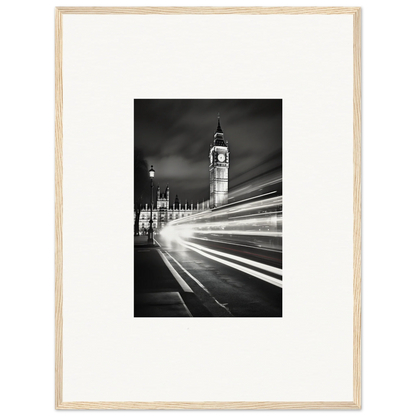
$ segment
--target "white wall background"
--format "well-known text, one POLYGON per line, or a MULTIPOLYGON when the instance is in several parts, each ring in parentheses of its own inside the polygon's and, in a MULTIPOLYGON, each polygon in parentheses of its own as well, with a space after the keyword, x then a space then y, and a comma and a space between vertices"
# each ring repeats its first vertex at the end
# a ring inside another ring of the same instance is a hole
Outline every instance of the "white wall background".
POLYGON ((63 191, 64 199, 63 242, 64 329, 63 401, 266 401, 347 401, 353 398, 352 360, 353 182, 352 140, 353 100, 353 20, 351 16, 227 16, 223 15, 209 16, 109 16, 63 15, 63 74, 64 106, 63 191), (132 159, 132 97, 188 97, 255 98, 282 97, 284 101, 283 145, 285 189, 284 248, 284 319, 162 320, 133 319, 132 312, 133 250, 131 230, 131 216, 133 180, 132 159), (224 57, 224 65, 212 65, 219 56, 224 57))

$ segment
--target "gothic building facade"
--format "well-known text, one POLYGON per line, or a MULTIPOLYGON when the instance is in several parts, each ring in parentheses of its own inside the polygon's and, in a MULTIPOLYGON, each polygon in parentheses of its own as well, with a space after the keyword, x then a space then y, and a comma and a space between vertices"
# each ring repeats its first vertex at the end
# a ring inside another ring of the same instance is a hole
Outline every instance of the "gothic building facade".
MULTIPOLYGON (((209 200, 196 204, 185 202, 185 204, 181 204, 177 194, 174 201, 170 204, 170 190, 168 185, 163 193, 157 185, 156 198, 156 202, 150 210, 150 204, 146 204, 140 209, 139 220, 135 230, 141 235, 146 234, 149 227, 150 216, 152 210, 153 222, 153 228, 156 234, 168 223, 176 219, 187 217, 203 210, 216 208, 228 203, 228 192, 229 150, 228 141, 225 141, 223 131, 221 127, 219 113, 218 116, 218 124, 215 132, 213 141, 210 145, 209 154, 209 166, 210 196, 209 200)), ((139 210, 135 210, 134 215, 134 222, 136 225, 136 216, 139 210)))
MULTIPOLYGON (((185 204, 181 204, 177 194, 172 205, 170 203, 170 190, 168 185, 166 188, 164 193, 160 192, 160 186, 157 186, 156 201, 152 208, 153 224, 153 228, 156 234, 169 222, 176 219, 187 217, 202 209, 201 204, 194 205, 193 203, 189 204, 186 200, 185 204)), ((139 235, 147 234, 151 213, 150 204, 145 204, 140 211, 140 214, 138 228, 139 235)))

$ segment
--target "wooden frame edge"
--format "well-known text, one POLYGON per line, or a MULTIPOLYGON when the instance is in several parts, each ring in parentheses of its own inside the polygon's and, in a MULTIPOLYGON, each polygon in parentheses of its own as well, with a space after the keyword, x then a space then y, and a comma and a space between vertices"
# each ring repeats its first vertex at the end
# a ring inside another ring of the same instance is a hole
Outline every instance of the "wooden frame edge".
POLYGON ((353 167, 354 171, 353 198, 353 270, 353 296, 354 300, 353 319, 353 399, 359 408, 361 408, 361 304, 361 10, 359 7, 353 15, 353 63, 354 67, 353 74, 354 78, 353 93, 353 167))
POLYGON ((92 410, 96 409, 109 410, 131 410, 135 409, 150 410, 249 410, 271 410, 275 409, 298 410, 306 409, 315 410, 356 410, 360 408, 353 402, 274 402, 270 401, 254 402, 237 401, 233 402, 162 402, 106 402, 66 402, 59 405, 56 409, 77 409, 92 410))
POLYGON ((62 403, 63 397, 63 237, 63 191, 62 187, 63 181, 63 89, 62 66, 63 39, 62 26, 62 13, 57 7, 55 10, 55 405, 58 409, 62 403))
POLYGON ((61 13, 70 14, 99 14, 103 15, 114 14, 157 14, 161 15, 166 14, 243 14, 252 15, 275 14, 288 14, 292 15, 309 14, 355 14, 359 8, 355 7, 260 7, 212 7, 208 6, 200 7, 160 7, 56 7, 61 13))
POLYGON ((107 7, 55 7, 55 14, 55 409, 62 409, 225 409, 351 409, 361 409, 361 206, 361 8, 357 7, 107 7), (63 14, 237 14, 253 15, 268 14, 289 14, 293 15, 306 14, 351 14, 353 18, 353 67, 354 75, 353 98, 353 167, 354 171, 353 198, 353 291, 354 295, 353 326, 353 401, 347 402, 188 402, 63 402, 63 240, 62 236, 63 226, 63 78, 62 70, 63 50, 63 35, 62 20, 63 14))

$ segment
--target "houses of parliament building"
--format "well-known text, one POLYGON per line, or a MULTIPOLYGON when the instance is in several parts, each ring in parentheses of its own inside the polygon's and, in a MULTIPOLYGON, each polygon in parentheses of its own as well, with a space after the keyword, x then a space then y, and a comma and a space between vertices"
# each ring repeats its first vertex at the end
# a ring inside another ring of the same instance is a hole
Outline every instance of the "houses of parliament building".
MULTIPOLYGON (((156 197, 156 204, 152 206, 153 228, 156 233, 171 221, 192 215, 204 210, 216 208, 228 203, 229 153, 229 148, 228 143, 224 138, 224 134, 221 127, 219 113, 218 116, 218 123, 213 140, 210 145, 209 154, 209 184, 210 196, 209 200, 196 204, 185 202, 185 204, 181 204, 177 194, 172 205, 170 202, 170 190, 168 185, 163 193, 159 186, 157 186, 156 197)), ((139 218, 138 229, 139 234, 145 234, 148 230, 151 212, 150 205, 147 204, 141 209, 139 218)), ((137 218, 134 218, 135 223, 137 218)))

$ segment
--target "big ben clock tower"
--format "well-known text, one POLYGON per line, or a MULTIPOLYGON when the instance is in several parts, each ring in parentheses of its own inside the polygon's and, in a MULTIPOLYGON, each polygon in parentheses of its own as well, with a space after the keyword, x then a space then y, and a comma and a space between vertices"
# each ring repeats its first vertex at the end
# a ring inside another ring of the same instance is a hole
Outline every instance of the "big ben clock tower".
POLYGON ((229 160, 229 153, 228 143, 224 139, 224 135, 220 123, 220 117, 218 113, 218 124, 217 129, 214 135, 214 139, 210 146, 209 157, 210 162, 209 166, 210 178, 210 208, 215 208, 228 203, 228 182, 229 160))

